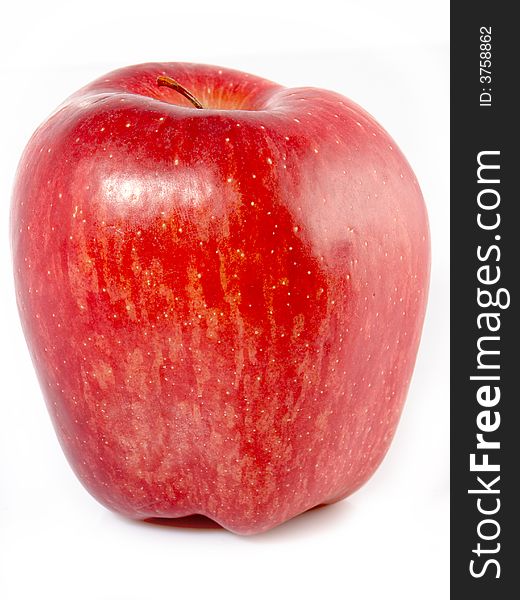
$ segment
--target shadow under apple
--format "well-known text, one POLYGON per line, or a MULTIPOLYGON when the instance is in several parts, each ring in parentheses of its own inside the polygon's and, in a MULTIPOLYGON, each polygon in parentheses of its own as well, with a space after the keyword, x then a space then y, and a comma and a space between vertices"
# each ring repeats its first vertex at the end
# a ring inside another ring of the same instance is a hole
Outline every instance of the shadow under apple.
MULTIPOLYGON (((349 502, 344 500, 333 504, 320 504, 265 532, 250 536, 236 536, 249 542, 260 542, 301 536, 315 533, 319 530, 325 531, 330 527, 334 526, 333 522, 345 517, 346 513, 350 513, 354 506, 349 502)), ((219 531, 227 535, 234 535, 212 519, 199 513, 187 516, 175 518, 150 518, 140 521, 120 517, 127 522, 140 527, 154 528, 199 530, 204 532, 219 531)))

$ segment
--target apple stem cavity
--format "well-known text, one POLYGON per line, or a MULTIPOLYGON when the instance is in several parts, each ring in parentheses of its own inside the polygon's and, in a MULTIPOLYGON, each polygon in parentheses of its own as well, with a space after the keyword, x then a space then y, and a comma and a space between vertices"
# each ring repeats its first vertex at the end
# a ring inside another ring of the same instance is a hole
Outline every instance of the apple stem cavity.
POLYGON ((157 86, 163 86, 168 87, 176 91, 182 95, 192 103, 195 107, 199 109, 203 109, 204 107, 194 95, 177 81, 169 76, 159 76, 157 79, 157 86))

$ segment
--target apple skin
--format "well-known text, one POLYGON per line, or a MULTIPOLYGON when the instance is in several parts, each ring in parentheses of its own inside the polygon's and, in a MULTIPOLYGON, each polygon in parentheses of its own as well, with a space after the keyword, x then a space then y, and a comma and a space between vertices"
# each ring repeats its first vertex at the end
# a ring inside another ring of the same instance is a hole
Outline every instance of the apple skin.
POLYGON ((33 135, 21 159, 14 188, 11 222, 16 294, 24 332, 55 429, 70 464, 86 489, 106 507, 137 519, 205 514, 233 532, 248 534, 265 531, 317 505, 334 502, 354 492, 371 476, 387 451, 400 416, 414 366, 427 300, 430 258, 428 220, 420 189, 410 166, 386 131, 363 109, 339 94, 312 88, 289 89, 234 70, 183 62, 126 67, 100 78, 70 97, 33 135), (197 109, 175 90, 156 85, 158 75, 173 76, 202 102, 204 109, 197 109))

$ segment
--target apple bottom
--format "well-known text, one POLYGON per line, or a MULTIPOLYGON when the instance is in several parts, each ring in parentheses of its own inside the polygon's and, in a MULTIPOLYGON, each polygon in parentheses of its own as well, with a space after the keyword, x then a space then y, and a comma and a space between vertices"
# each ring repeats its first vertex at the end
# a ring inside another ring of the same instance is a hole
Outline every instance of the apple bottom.
MULTIPOLYGON (((95 498, 106 508, 117 514, 134 521, 142 521, 152 524, 183 528, 223 528, 235 534, 247 536, 266 532, 281 524, 315 509, 324 508, 341 501, 350 495, 363 485, 363 481, 354 490, 349 490, 329 499, 323 500, 306 507, 294 509, 292 497, 290 501, 291 508, 273 516, 268 509, 264 511, 256 511, 257 519, 246 519, 242 524, 235 514, 220 514, 218 510, 214 512, 205 512, 201 510, 179 509, 162 509, 158 506, 153 505, 146 507, 128 509, 125 505, 111 505, 108 501, 95 498)), ((94 494, 87 488, 90 493, 94 494)))
MULTIPOLYGON (((166 518, 156 517, 152 517, 142 520, 145 522, 154 525, 176 528, 203 529, 225 529, 224 527, 212 519, 199 513, 194 513, 183 517, 166 518)), ((324 508, 343 499, 345 497, 341 497, 336 500, 324 503, 320 503, 300 514, 303 515, 314 510, 324 508)))
POLYGON ((148 471, 131 472, 122 468, 123 460, 110 464, 99 454, 80 455, 67 440, 67 436, 62 436, 62 444, 73 469, 89 493, 108 509, 133 520, 165 523, 197 515, 206 517, 235 534, 248 535, 264 532, 292 518, 313 508, 338 502, 351 494, 363 485, 380 463, 390 443, 388 438, 378 452, 362 463, 351 463, 350 474, 345 457, 353 457, 353 451, 335 453, 316 467, 316 456, 310 460, 303 454, 295 462, 270 465, 255 464, 254 458, 246 455, 239 463, 222 451, 215 458, 213 465, 187 464, 183 469, 163 471, 155 465, 148 471), (348 479, 348 483, 340 483, 348 479))
MULTIPOLYGON (((368 344, 362 346, 378 359, 346 364, 350 353, 358 346, 356 337, 342 342, 342 328, 332 326, 325 337, 291 353, 285 348, 264 358, 259 350, 253 363, 253 345, 241 345, 233 337, 235 352, 223 349, 215 341, 201 338, 197 347, 192 337, 174 347, 185 351, 176 362, 167 362, 161 345, 170 338, 156 326, 147 336, 147 345, 139 346, 137 328, 124 327, 114 339, 122 339, 123 360, 109 362, 109 348, 86 357, 81 343, 67 350, 67 365, 59 366, 60 378, 56 378, 56 363, 37 362, 48 406, 61 444, 73 469, 88 491, 106 507, 135 520, 182 518, 194 514, 204 515, 231 531, 245 535, 263 532, 320 504, 331 504, 351 494, 371 476, 387 451, 399 417, 410 374, 410 361, 399 361, 384 386, 369 385, 378 378, 367 370, 381 367, 384 358, 376 355, 378 346, 368 344), (77 369, 68 367, 76 361, 83 366, 77 369)), ((90 335, 92 345, 102 349, 113 338, 90 335)))

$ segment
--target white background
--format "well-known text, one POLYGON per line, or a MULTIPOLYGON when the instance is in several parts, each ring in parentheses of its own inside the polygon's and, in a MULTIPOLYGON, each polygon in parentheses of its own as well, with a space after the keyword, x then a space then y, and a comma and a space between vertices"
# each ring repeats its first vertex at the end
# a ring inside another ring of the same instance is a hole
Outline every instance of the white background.
POLYGON ((0 22, 0 269, 0 368, 0 595, 1 599, 149 600, 155 598, 233 599, 244 598, 441 599, 448 598, 448 428, 448 296, 449 292, 448 217, 448 67, 448 0, 385 0, 291 1, 199 0, 195 2, 91 0, 79 3, 68 0, 4 2, 0 22), (393 135, 416 171, 429 209, 433 242, 433 265, 429 308, 416 370, 401 423, 389 454, 372 480, 348 500, 299 517, 265 534, 244 539, 222 530, 168 528, 129 522, 103 509, 83 490, 67 465, 52 430, 19 326, 13 295, 8 236, 8 206, 16 163, 32 131, 65 97, 95 77, 117 67, 151 60, 207 62, 242 69, 289 86, 310 85, 332 89, 352 98, 374 115, 393 135))

